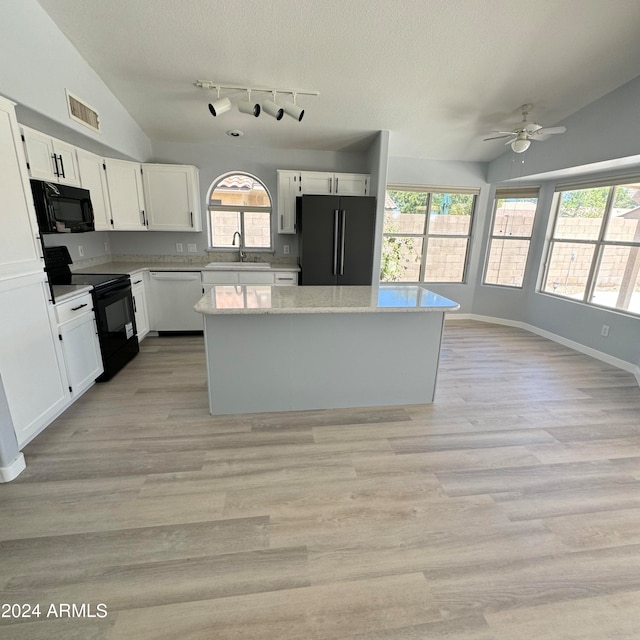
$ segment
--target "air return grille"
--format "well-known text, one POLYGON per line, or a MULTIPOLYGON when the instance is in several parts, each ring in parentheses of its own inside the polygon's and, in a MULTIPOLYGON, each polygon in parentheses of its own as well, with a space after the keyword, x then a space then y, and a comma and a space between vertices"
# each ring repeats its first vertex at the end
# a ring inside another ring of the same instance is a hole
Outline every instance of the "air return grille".
POLYGON ((100 132, 100 125, 99 116, 96 110, 91 107, 86 103, 67 91, 66 93, 70 118, 86 126, 96 132, 100 132))

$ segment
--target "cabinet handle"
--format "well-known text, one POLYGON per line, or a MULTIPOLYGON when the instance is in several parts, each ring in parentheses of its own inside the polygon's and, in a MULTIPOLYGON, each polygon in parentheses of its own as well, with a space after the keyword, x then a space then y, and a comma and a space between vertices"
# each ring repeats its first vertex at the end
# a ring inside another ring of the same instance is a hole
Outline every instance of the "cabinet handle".
POLYGON ((132 296, 133 304, 134 313, 137 313, 136 299, 135 296, 132 296))
POLYGON ((190 212, 190 224, 192 228, 194 225, 193 216, 193 212, 190 212))
POLYGON ((145 211, 141 209, 142 221, 143 226, 148 226, 148 222, 145 215, 145 211))
POLYGON ((59 154, 60 164, 60 170, 61 176, 62 178, 66 178, 65 172, 64 170, 63 159, 61 154, 59 154))
POLYGON ((281 214, 280 219, 280 229, 283 230, 284 228, 284 223, 283 214, 281 214))
POLYGON ((55 175, 58 177, 60 177, 60 173, 58 165, 58 158, 56 154, 52 154, 52 157, 55 165, 54 174, 55 175))
POLYGON ((333 193, 333 179, 331 176, 329 179, 329 192, 332 193, 333 193))
POLYGON ((78 306, 74 307, 71 308, 72 311, 76 311, 89 305, 87 304, 89 303, 84 303, 78 306))
POLYGON ((336 177, 336 193, 340 192, 339 191, 339 179, 340 178, 336 177))
POLYGON ((137 281, 136 281, 132 284, 136 285, 141 283, 142 281, 143 280, 139 280, 137 281))

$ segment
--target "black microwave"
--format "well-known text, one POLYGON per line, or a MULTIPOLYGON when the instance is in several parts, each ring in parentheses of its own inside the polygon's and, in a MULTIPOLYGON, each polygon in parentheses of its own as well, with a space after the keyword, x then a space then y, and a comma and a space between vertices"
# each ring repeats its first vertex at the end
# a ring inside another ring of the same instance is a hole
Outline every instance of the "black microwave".
POLYGON ((95 230, 93 210, 89 191, 85 189, 38 180, 30 180, 38 224, 41 233, 73 233, 91 231, 95 230))

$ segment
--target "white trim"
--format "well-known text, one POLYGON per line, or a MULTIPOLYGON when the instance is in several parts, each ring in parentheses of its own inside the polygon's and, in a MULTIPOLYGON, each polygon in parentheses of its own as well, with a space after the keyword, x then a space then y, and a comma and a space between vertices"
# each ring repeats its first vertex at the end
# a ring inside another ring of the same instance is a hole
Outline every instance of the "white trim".
POLYGON ((579 352, 604 362, 610 365, 633 374, 640 387, 640 367, 631 363, 571 340, 521 321, 481 315, 470 313, 459 314, 454 313, 445 315, 448 320, 471 320, 520 328, 555 342, 579 352))
POLYGON ((12 481, 26 469, 26 464, 23 453, 19 453, 15 460, 9 466, 0 467, 0 483, 4 483, 12 481))

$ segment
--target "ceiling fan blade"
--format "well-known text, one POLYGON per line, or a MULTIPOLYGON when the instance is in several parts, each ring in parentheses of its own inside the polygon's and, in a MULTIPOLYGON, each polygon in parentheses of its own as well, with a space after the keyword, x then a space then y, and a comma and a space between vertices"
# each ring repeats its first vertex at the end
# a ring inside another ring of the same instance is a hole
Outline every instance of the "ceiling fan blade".
POLYGON ((562 126, 556 126, 558 127, 553 127, 541 128, 534 132, 534 136, 543 136, 555 134, 560 134, 566 132, 566 127, 562 126))
POLYGON ((528 134, 532 134, 542 129, 542 126, 536 123, 527 123, 523 128, 523 130, 527 132, 528 134))
POLYGON ((484 137, 483 141, 487 141, 491 140, 500 139, 507 137, 509 137, 513 135, 512 133, 507 133, 509 134, 496 136, 485 138, 484 137))
POLYGON ((518 140, 518 139, 517 135, 516 137, 512 137, 511 139, 506 142, 505 141, 505 146, 509 145, 518 140))

